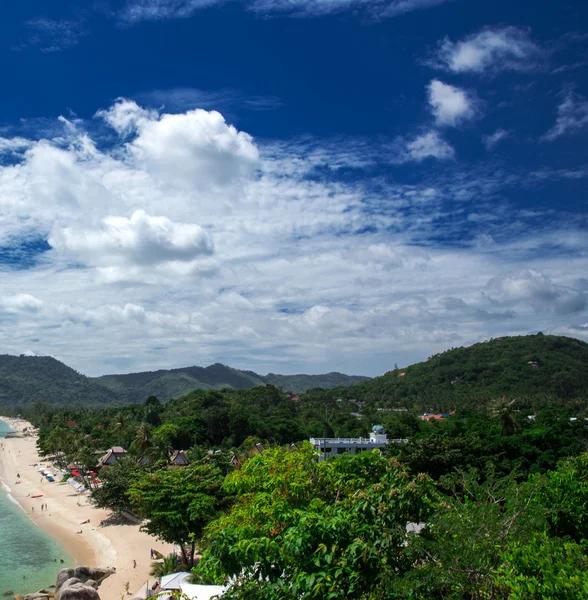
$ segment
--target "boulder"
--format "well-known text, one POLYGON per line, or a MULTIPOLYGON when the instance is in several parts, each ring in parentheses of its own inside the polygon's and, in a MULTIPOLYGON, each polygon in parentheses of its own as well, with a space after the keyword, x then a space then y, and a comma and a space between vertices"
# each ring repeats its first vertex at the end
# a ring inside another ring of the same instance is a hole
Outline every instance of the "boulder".
POLYGON ((110 575, 115 572, 113 569, 107 568, 102 568, 81 566, 74 569, 74 576, 81 580, 82 582, 86 582, 90 579, 100 583, 110 575))
POLYGON ((74 569, 70 568, 61 569, 57 577, 56 582, 55 591, 57 592, 66 580, 70 579, 70 578, 74 577, 74 569))
POLYGON ((50 595, 37 592, 38 593, 29 594, 24 596, 24 600, 48 600, 50 595))
POLYGON ((62 584, 56 591, 54 595, 54 600, 60 600, 62 591, 73 585, 74 585, 78 583, 82 583, 83 582, 79 579, 75 577, 71 577, 64 582, 62 584))
POLYGON ((100 597, 98 593, 94 588, 81 583, 77 583, 71 586, 65 587, 61 590, 60 600, 100 600, 100 597))

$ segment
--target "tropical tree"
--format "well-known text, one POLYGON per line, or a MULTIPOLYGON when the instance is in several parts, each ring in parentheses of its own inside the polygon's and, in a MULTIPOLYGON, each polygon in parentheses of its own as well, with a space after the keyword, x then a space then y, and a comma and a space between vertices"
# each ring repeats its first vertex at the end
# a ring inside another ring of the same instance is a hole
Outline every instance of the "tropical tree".
POLYGON ((220 492, 223 478, 219 469, 210 465, 194 464, 181 469, 162 469, 130 482, 128 494, 134 510, 146 520, 142 526, 144 531, 169 543, 180 545, 184 563, 193 567, 195 548, 206 524, 216 516, 218 511, 224 505, 224 495, 220 492))
POLYGON ((509 436, 520 428, 520 426, 515 416, 515 407, 517 399, 509 401, 506 397, 503 397, 492 404, 490 411, 491 415, 499 420, 503 436, 509 436))
POLYGON ((160 578, 166 575, 181 571, 188 571, 188 566, 183 563, 179 563, 177 553, 172 553, 167 556, 164 556, 162 560, 153 562, 151 565, 150 574, 155 577, 160 578))
POLYGON ((131 457, 123 457, 117 461, 114 465, 102 468, 100 472, 101 486, 93 490, 91 495, 91 499, 94 504, 101 508, 107 508, 116 512, 129 511, 133 510, 128 495, 129 487, 133 481, 137 480, 144 476, 148 471, 147 467, 138 464, 135 458, 131 457))
POLYGON ((133 444, 142 458, 149 455, 153 445, 153 427, 148 423, 142 423, 136 427, 136 435, 133 444))
POLYGON ((228 591, 228 598, 289 599, 323 598, 338 599, 389 598, 397 577, 412 566, 412 561, 407 556, 407 522, 427 520, 436 495, 432 481, 425 474, 413 477, 395 461, 384 458, 377 452, 366 452, 319 463, 314 460, 312 448, 306 442, 299 450, 273 449, 247 461, 243 468, 226 477, 225 490, 238 498, 229 513, 210 524, 205 538, 208 546, 195 572, 205 580, 221 582, 230 576, 235 582, 228 591))

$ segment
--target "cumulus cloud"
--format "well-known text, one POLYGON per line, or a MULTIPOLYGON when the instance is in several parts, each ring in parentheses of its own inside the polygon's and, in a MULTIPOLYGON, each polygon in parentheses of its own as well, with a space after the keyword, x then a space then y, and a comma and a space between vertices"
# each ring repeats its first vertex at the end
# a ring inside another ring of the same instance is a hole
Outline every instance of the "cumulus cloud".
POLYGON ((564 135, 576 133, 588 127, 588 98, 571 91, 566 94, 564 99, 558 107, 556 121, 552 128, 544 135, 542 139, 552 141, 564 135))
MULTIPOLYGON (((463 168, 456 162, 446 162, 439 170, 425 158, 450 159, 454 151, 435 129, 395 141, 340 138, 261 141, 231 127, 218 113, 190 110, 173 116, 122 100, 101 113, 93 123, 59 121, 54 136, 13 143, 21 149, 0 166, 0 233, 5 262, 0 264, 0 329, 5 352, 20 353, 23 348, 59 357, 84 373, 160 368, 219 361, 259 371, 346 371, 370 374, 386 371, 390 363, 420 359, 459 341, 466 343, 494 334, 568 326, 569 315, 585 320, 580 283, 584 275, 588 238, 577 223, 572 226, 550 213, 542 234, 529 234, 524 217, 499 201, 503 186, 523 184, 512 172, 463 168), (510 281, 529 265, 542 277, 517 296, 510 281), (7 251, 28 252, 28 244, 43 259, 15 264, 6 262, 7 251), (168 150, 176 157, 173 165, 162 155, 168 150), (494 243, 477 244, 481 232, 494 243), (415 164, 398 168, 389 164, 409 161, 415 164)), ((545 173, 540 181, 553 180, 555 174, 545 173)))
POLYGON ((435 79, 430 82, 428 89, 428 99, 431 110, 437 124, 443 126, 456 126, 475 117, 477 113, 476 100, 463 90, 435 79))
POLYGON ((108 110, 97 113, 118 132, 126 134, 134 133, 135 137, 127 143, 126 148, 136 164, 154 174, 159 174, 181 186, 202 188, 205 182, 208 186, 225 186, 233 183, 242 177, 250 175, 257 164, 260 155, 249 134, 237 131, 234 126, 227 124, 221 113, 199 109, 191 110, 181 114, 164 114, 159 116, 156 111, 143 109, 133 101, 121 100, 108 110))
POLYGON ((31 294, 24 293, 20 293, 10 297, 6 297, 2 299, 2 305, 6 310, 14 312, 22 312, 35 313, 39 311, 43 308, 43 302, 31 294))
POLYGON ((417 136, 406 144, 406 150, 407 154, 405 156, 417 162, 420 162, 427 158, 433 158, 441 160, 454 158, 455 154, 453 147, 443 140, 437 131, 432 130, 417 136))
POLYGON ((130 218, 110 216, 103 219, 102 227, 99 231, 87 230, 77 230, 70 228, 56 229, 49 238, 49 242, 54 248, 88 264, 110 266, 119 264, 126 265, 151 265, 167 262, 189 262, 201 256, 213 254, 213 246, 210 237, 198 224, 176 223, 165 217, 149 215, 140 210, 133 213, 130 218))
POLYGON ((556 284, 550 278, 539 272, 532 270, 524 270, 505 276, 494 278, 488 283, 488 292, 491 298, 501 303, 527 304, 537 311, 545 311, 552 312, 562 315, 578 313, 586 308, 586 296, 583 292, 570 287, 556 284))
POLYGON ((495 29, 486 29, 471 35, 460 41, 454 42, 447 38, 440 44, 434 63, 437 66, 456 73, 472 72, 477 73, 502 71, 506 70, 523 71, 535 69, 543 55, 542 51, 530 38, 528 31, 514 27, 509 26, 495 29))

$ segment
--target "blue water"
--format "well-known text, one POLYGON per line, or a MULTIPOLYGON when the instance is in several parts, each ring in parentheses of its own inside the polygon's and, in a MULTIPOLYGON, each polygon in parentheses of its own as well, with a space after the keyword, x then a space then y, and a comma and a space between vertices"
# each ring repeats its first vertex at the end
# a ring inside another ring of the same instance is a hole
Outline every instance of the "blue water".
MULTIPOLYGON (((5 486, 12 482, 7 482, 0 486, 0 598, 4 598, 3 593, 9 590, 22 594, 31 593, 55 583, 57 572, 71 561, 65 552, 58 544, 31 521, 24 511, 10 496, 5 486), (65 558, 66 564, 61 564, 58 559, 65 558)), ((6 423, 0 420, 0 439, 10 430, 6 423)))

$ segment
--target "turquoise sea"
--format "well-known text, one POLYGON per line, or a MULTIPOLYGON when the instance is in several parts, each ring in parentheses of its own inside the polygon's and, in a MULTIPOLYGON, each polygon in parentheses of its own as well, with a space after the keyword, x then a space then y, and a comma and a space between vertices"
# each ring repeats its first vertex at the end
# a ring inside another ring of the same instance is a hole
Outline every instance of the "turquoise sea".
MULTIPOLYGON (((24 511, 11 497, 9 492, 10 482, 0 482, 0 598, 4 598, 4 592, 10 590, 16 593, 24 594, 34 592, 41 588, 55 583, 56 575, 61 568, 72 562, 63 549, 51 538, 32 522, 24 511), (62 556, 66 562, 64 566, 58 562, 62 556)), ((5 422, 0 420, 0 439, 10 430, 5 422)))

